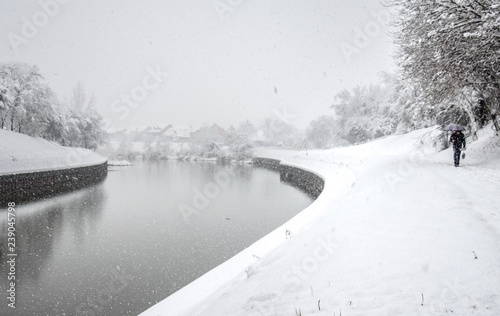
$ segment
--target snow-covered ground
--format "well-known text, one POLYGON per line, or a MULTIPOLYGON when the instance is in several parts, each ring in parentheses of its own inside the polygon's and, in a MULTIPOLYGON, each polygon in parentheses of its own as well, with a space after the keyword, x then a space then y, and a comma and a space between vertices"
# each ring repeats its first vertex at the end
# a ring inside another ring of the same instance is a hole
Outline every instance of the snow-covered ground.
POLYGON ((8 174, 60 169, 98 164, 103 163, 108 159, 96 154, 90 150, 79 148, 64 147, 52 142, 39 138, 33 138, 26 135, 5 130, 0 129, 0 175, 8 174))
POLYGON ((231 259, 146 311, 142 315, 341 315, 500 315, 500 139, 488 128, 480 133, 480 139, 469 144, 466 157, 458 169, 453 166, 451 149, 440 152, 423 142, 433 134, 433 129, 420 130, 405 135, 393 136, 357 146, 318 151, 296 151, 262 150, 256 156, 274 158, 315 172, 325 178, 325 189, 316 201, 291 220, 231 259), (291 238, 286 238, 286 229, 292 233, 291 238))

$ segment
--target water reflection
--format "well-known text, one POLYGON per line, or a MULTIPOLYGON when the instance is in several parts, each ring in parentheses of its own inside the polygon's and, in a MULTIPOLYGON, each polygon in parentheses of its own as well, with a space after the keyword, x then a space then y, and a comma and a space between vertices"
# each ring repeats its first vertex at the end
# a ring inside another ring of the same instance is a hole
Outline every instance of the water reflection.
MULTIPOLYGON (((285 222, 310 203, 311 199, 296 189, 282 184, 277 173, 241 165, 222 165, 211 163, 193 163, 177 161, 160 161, 156 162, 138 162, 132 167, 119 168, 109 174, 104 182, 84 190, 16 208, 18 239, 18 305, 14 311, 7 308, 7 302, 0 305, 0 315, 136 315, 234 255, 285 222), (202 207, 186 222, 180 209, 183 204, 192 206, 199 194, 205 195, 202 207)), ((3 290, 7 287, 6 243, 7 223, 6 210, 0 210, 1 245, 0 282, 3 290)))
MULTIPOLYGON (((16 217, 15 234, 16 269, 15 273, 16 281, 16 295, 25 307, 29 301, 29 297, 40 293, 35 294, 43 276, 50 270, 50 261, 53 257, 54 249, 65 231, 72 231, 72 239, 75 244, 81 244, 87 235, 86 227, 90 228, 95 227, 102 211, 105 200, 105 193, 101 184, 74 192, 64 194, 59 197, 37 202, 15 206, 16 217)), ((2 289, 7 289, 10 282, 7 277, 10 267, 4 262, 7 262, 7 231, 8 227, 7 216, 7 209, 0 209, 0 235, 2 239, 0 246, 1 254, 0 275, 5 277, 0 278, 2 289)), ((1 315, 17 315, 7 308, 7 303, 0 305, 1 315)), ((24 312, 18 315, 31 315, 25 313, 31 311, 36 315, 37 309, 26 308, 24 312)))

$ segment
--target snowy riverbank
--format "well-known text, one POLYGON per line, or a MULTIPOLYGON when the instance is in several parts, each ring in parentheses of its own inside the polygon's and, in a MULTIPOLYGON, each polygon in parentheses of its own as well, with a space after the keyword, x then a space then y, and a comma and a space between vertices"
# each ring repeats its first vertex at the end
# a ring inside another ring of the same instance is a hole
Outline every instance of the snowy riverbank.
POLYGON ((52 170, 80 167, 105 163, 107 159, 95 153, 90 150, 79 148, 64 147, 52 142, 39 138, 33 138, 26 135, 5 130, 0 130, 0 145, 2 149, 0 153, 0 175, 52 170))
POLYGON ((210 142, 205 144, 186 141, 182 142, 173 142, 169 141, 161 142, 152 142, 138 141, 127 143, 123 143, 116 141, 109 141, 106 145, 98 149, 99 152, 115 161, 127 159, 128 160, 142 159, 161 160, 175 160, 197 162, 219 162, 241 164, 247 164, 251 161, 253 152, 253 146, 249 143, 244 143, 228 145, 217 144, 210 142))
POLYGON ((460 168, 453 167, 451 149, 440 152, 420 141, 429 137, 432 128, 403 135, 389 137, 358 146, 319 151, 294 151, 268 150, 257 152, 256 156, 272 158, 315 172, 325 179, 324 191, 315 202, 291 220, 231 259, 140 315, 338 315, 341 311, 345 315, 443 315, 449 313, 457 314, 500 315, 500 195, 500 141, 489 128, 481 132, 479 141, 469 144, 466 158, 460 168), (287 238, 287 230, 293 235, 287 238))

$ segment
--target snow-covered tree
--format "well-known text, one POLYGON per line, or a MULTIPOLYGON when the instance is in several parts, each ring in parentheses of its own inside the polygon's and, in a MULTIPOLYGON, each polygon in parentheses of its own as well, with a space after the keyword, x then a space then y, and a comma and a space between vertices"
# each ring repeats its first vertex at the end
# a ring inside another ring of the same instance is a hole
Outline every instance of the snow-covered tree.
POLYGON ((0 68, 0 121, 1 127, 33 136, 41 136, 65 145, 78 146, 95 149, 98 145, 103 143, 105 133, 102 128, 102 118, 94 109, 95 97, 87 98, 82 84, 79 82, 73 91, 71 105, 75 110, 62 109, 53 92, 44 80, 37 67, 23 63, 1 63, 0 68))
POLYGON ((335 110, 335 116, 340 125, 340 131, 339 136, 351 143, 356 143, 366 141, 378 137, 391 134, 394 132, 397 125, 397 115, 393 115, 398 111, 391 102, 391 98, 394 92, 395 79, 389 74, 384 74, 383 84, 361 85, 356 86, 352 91, 345 89, 336 95, 336 103, 330 107, 335 110))
POLYGON ((399 1, 389 0, 388 3, 399 11, 399 19, 396 23, 397 31, 395 37, 398 48, 397 56, 405 80, 409 81, 419 93, 419 97, 436 107, 450 105, 461 106, 463 112, 470 116, 468 121, 475 122, 477 118, 473 114, 481 99, 484 103, 484 109, 489 112, 490 118, 494 118, 500 106, 500 3, 496 0, 442 0, 438 1, 412 0, 399 1), (470 102, 463 102, 465 96, 470 102))
POLYGON ((64 146, 66 143, 66 124, 64 116, 62 113, 57 113, 49 118, 47 124, 44 135, 44 138, 48 139, 55 142, 59 143, 64 146))
POLYGON ((252 123, 248 120, 247 120, 239 123, 237 129, 236 128, 237 133, 241 135, 245 135, 248 137, 250 137, 256 133, 256 129, 252 123))
POLYGON ((8 128, 12 131, 16 130, 21 132, 23 127, 27 124, 36 124, 45 119, 32 112, 43 113, 49 113, 52 107, 52 93, 41 76, 38 67, 22 63, 4 63, 0 65, 0 78, 2 105, 0 117, 2 128, 8 128))
POLYGON ((33 136, 37 136, 42 135, 46 132, 49 122, 56 114, 56 99, 51 89, 47 85, 43 85, 38 89, 34 89, 32 100, 24 105, 24 112, 19 116, 18 131, 33 136))
POLYGON ((289 146, 294 147, 298 146, 302 138, 297 128, 291 124, 283 120, 275 118, 265 118, 260 125, 259 131, 261 132, 263 137, 269 141, 271 145, 276 146, 289 146))
POLYGON ((231 145, 235 143, 238 141, 238 134, 235 127, 231 125, 227 130, 227 142, 230 146, 231 145))
POLYGON ((312 147, 317 148, 324 148, 332 146, 338 143, 339 139, 340 129, 341 129, 339 121, 332 116, 323 115, 318 118, 312 121, 309 125, 306 130, 306 140, 312 147))
POLYGON ((80 146, 91 149, 95 150, 98 146, 104 143, 105 139, 105 132, 103 128, 102 118, 100 114, 94 110, 88 109, 84 112, 83 112, 80 118, 80 124, 81 138, 81 142, 80 146))
POLYGON ((73 147, 81 147, 95 150, 98 146, 104 143, 105 139, 105 132, 103 129, 102 118, 99 113, 93 110, 87 110, 84 112, 78 112, 70 111, 67 115, 64 133, 64 144, 73 147))

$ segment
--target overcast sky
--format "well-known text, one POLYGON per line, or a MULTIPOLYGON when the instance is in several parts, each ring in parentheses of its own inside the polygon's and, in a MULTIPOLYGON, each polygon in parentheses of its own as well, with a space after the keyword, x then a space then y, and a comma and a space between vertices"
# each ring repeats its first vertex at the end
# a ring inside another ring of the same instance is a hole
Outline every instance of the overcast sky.
POLYGON ((60 99, 68 98, 77 81, 82 81, 88 93, 96 96, 98 111, 118 128, 131 125, 152 125, 166 123, 194 125, 217 123, 225 127, 248 118, 256 125, 265 117, 277 117, 302 127, 321 114, 333 114, 329 107, 338 91, 362 83, 377 82, 379 71, 394 71, 393 50, 386 21, 388 16, 387 11, 378 1, 354 0, 122 0, 48 0, 34 1, 0 0, 0 62, 19 61, 37 65, 60 99))

